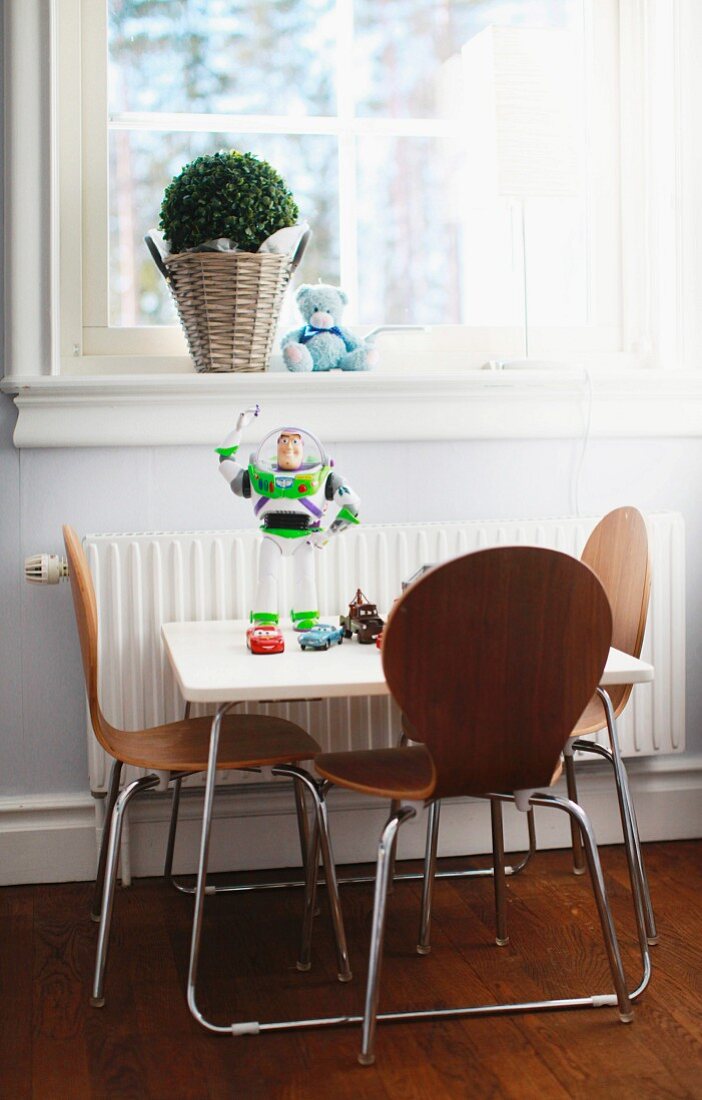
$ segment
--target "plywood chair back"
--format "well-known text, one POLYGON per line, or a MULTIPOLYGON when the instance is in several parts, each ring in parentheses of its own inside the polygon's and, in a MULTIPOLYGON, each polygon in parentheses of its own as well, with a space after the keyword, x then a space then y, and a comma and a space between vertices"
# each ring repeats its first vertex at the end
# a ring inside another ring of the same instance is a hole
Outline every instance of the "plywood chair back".
POLYGON ((435 798, 548 786, 558 765, 560 754, 574 725, 598 683, 607 658, 611 635, 611 612, 602 586, 592 571, 576 559, 556 551, 524 546, 491 549, 470 554, 435 568, 410 588, 391 613, 384 635, 383 664, 389 687, 416 735, 429 748, 436 770, 435 798))
POLYGON ((104 717, 99 703, 98 688, 98 619, 95 592, 86 556, 77 533, 68 525, 64 525, 63 533, 69 568, 69 574, 80 644, 91 721, 96 737, 104 749, 113 756, 120 756, 120 731, 111 726, 104 717))
MULTIPOLYGON (((621 507, 607 514, 594 528, 581 555, 581 560, 595 572, 604 588, 610 603, 613 619, 612 646, 638 658, 641 653, 649 605, 651 574, 648 536, 644 518, 638 510, 632 507, 621 507)), ((596 697, 588 707, 578 724, 577 733, 581 734, 590 728, 596 730, 604 726, 604 710, 596 697)), ((628 700, 634 685, 621 685, 608 689, 616 715, 620 714, 628 700)))

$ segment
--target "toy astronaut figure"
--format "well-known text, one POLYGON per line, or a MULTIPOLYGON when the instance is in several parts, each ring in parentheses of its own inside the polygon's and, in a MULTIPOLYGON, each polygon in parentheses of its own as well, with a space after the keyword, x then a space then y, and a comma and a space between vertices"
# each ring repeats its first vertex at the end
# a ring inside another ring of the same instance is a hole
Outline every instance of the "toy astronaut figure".
POLYGON ((254 515, 260 519, 263 537, 259 560, 258 586, 249 619, 257 626, 279 623, 278 576, 282 557, 293 556, 293 584, 291 618, 295 631, 309 630, 319 621, 314 565, 314 550, 326 544, 332 536, 358 522, 359 498, 336 472, 320 441, 309 430, 293 427, 278 428, 269 433, 250 457, 248 467, 236 460, 243 431, 259 413, 259 406, 241 412, 234 429, 217 451, 220 456, 220 471, 236 495, 253 499, 254 515), (320 526, 329 502, 338 506, 335 518, 326 531, 320 526))

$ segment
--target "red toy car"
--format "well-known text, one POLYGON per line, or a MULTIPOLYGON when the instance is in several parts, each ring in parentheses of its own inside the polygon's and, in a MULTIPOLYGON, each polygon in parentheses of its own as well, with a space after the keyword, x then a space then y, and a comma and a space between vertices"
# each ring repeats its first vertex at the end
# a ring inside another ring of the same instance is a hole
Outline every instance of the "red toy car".
POLYGON ((263 654, 282 653, 285 647, 282 632, 276 624, 254 624, 247 629, 246 636, 247 646, 252 654, 263 654))

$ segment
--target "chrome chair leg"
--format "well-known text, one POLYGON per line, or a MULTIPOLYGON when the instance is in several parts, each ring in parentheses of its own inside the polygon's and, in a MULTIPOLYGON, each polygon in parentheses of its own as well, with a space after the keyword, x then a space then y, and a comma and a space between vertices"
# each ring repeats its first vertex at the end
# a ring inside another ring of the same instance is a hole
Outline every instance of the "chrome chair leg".
MULTIPOLYGON (((389 878, 388 893, 392 893, 394 889, 397 849, 397 833, 389 857, 389 878)), ((390 816, 396 815, 401 808, 401 802, 397 800, 392 800, 390 804, 390 816)), ((403 730, 398 743, 399 747, 405 747, 410 742, 407 735, 403 730)))
MULTIPOLYGON (((573 743, 569 740, 564 747, 563 756, 568 798, 572 802, 578 803, 578 797, 576 777, 573 754, 573 743)), ((574 819, 570 816, 571 837, 574 875, 583 875, 586 869, 579 827, 574 819)))
POLYGON ((300 950, 296 967, 299 971, 306 972, 311 969, 311 953, 313 925, 317 910, 316 905, 320 849, 319 830, 315 814, 314 824, 309 839, 309 844, 305 862, 306 875, 305 892, 305 903, 300 950))
MULTIPOLYGON (((396 867, 397 843, 397 835, 396 833, 391 850, 388 857, 389 864, 388 875, 388 893, 392 894, 394 890, 396 867)), ((390 807, 390 815, 391 817, 397 814, 401 808, 401 802, 398 800, 391 800, 390 807)), ((400 743, 406 743, 406 738, 403 734, 403 741, 400 743)))
POLYGON ((649 944, 654 945, 658 942, 658 934, 650 895, 650 891, 642 853, 639 833, 634 806, 630 791, 626 769, 623 762, 616 726, 616 721, 608 692, 598 687, 597 692, 604 703, 616 782, 620 799, 620 806, 626 841, 627 819, 633 852, 633 856, 637 866, 641 885, 647 937, 649 944))
POLYGON ((536 835, 535 817, 533 807, 529 807, 526 815, 527 819, 528 835, 528 849, 522 860, 518 863, 512 866, 509 872, 512 876, 522 871, 526 866, 535 853, 537 844, 536 835))
POLYGON ((166 852, 164 863, 164 878, 171 884, 178 888, 179 884, 174 881, 172 871, 174 851, 178 821, 182 781, 182 777, 178 776, 173 782, 173 787, 171 813, 166 852))
POLYGON ((627 989, 623 966, 617 938, 593 830, 587 814, 578 804, 566 799, 557 799, 552 800, 559 805, 577 822, 583 839, 588 866, 613 980, 615 987, 620 1018, 625 1023, 632 1022, 633 1014, 629 993, 627 989))
POLYGON ((496 930, 496 944, 503 947, 509 943, 509 939, 506 929, 506 889, 504 843, 502 811, 502 803, 496 799, 490 799, 493 853, 493 878, 495 902, 496 930))
POLYGON ((381 835, 378 852, 367 982, 362 1030, 362 1044, 358 1059, 361 1065, 371 1065, 375 1059, 374 1050, 380 977, 390 865, 390 857, 399 827, 406 820, 415 816, 416 811, 410 807, 405 807, 390 816, 381 835))
POLYGON ((91 909, 91 919, 96 922, 100 922, 100 912, 101 908, 110 831, 113 813, 119 792, 119 788, 123 764, 120 760, 114 759, 111 768, 110 780, 104 814, 103 826, 93 898, 91 909))
POLYGON ((293 785, 298 829, 302 861, 303 876, 307 883, 307 863, 310 846, 310 832, 306 806, 304 788, 299 779, 293 778, 293 785))
MULTIPOLYGON (((345 931, 338 890, 338 882, 329 829, 326 795, 330 785, 326 781, 317 780, 305 771, 293 765, 283 765, 272 768, 273 774, 290 776, 303 784, 312 795, 315 809, 316 827, 313 834, 314 845, 320 845, 337 953, 339 981, 346 982, 352 980, 345 931)), ((310 850, 310 856, 316 873, 316 850, 310 850)), ((308 883, 308 896, 313 868, 309 868, 308 883)), ((314 894, 311 899, 312 905, 312 919, 314 915, 314 894)), ((305 903, 310 904, 309 895, 305 903)))
POLYGON ((90 1002, 93 1007, 101 1007, 105 1004, 104 989, 104 979, 119 856, 121 835, 125 812, 130 801, 135 794, 158 785, 160 777, 152 774, 133 781, 124 788, 117 798, 110 820, 108 849, 107 851, 97 950, 92 992, 90 1002))
MULTIPOLYGON (((429 805, 422 891, 420 926, 418 942, 416 950, 419 955, 428 955, 431 950, 430 940, 431 912, 434 884, 436 876, 436 867, 441 801, 436 799, 429 805)), ((396 816, 400 808, 400 803, 392 803, 398 807, 390 816, 396 816)), ((392 864, 388 872, 392 873, 392 864)))

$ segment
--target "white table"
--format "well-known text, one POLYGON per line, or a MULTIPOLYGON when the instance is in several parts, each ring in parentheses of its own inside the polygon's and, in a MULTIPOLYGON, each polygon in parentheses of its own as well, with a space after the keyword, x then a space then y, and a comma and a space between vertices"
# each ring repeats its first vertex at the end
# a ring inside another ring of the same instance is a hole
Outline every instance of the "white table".
MULTIPOLYGON (((389 694, 382 668, 381 655, 375 644, 362 645, 353 638, 322 652, 302 651, 293 630, 284 629, 286 651, 280 654, 253 655, 247 650, 245 638, 248 622, 242 620, 168 623, 162 626, 162 637, 181 692, 185 701, 217 704, 261 700, 304 699, 340 696, 389 694)), ((602 687, 651 681, 654 675, 653 666, 612 648, 600 683, 602 687)))
MULTIPOLYGON (((195 991, 206 884, 210 826, 213 804, 220 722, 226 711, 237 702, 294 700, 359 695, 380 695, 390 693, 382 671, 381 653, 374 644, 361 645, 355 638, 322 652, 302 651, 293 631, 283 623, 286 649, 282 654, 252 655, 246 647, 247 620, 180 622, 163 624, 161 634, 184 701, 217 704, 217 713, 213 719, 207 775, 188 981, 188 1003, 193 1016, 211 1032, 230 1032, 236 1028, 215 1025, 206 1020, 197 1005, 195 991)), ((598 689, 610 718, 613 754, 621 765, 613 717, 606 690, 607 686, 652 681, 655 672, 651 665, 612 648, 598 689)), ((625 778, 623 794, 631 816, 634 812, 625 778)), ((643 875, 643 864, 638 851, 636 877, 643 875)), ((307 1021, 309 1025, 343 1021, 330 1019, 323 1021, 307 1021)), ((286 1025, 269 1024, 260 1028, 273 1030, 286 1025)), ((452 872, 461 876, 481 872, 452 872)), ((637 891, 632 870, 632 887, 637 891)))

